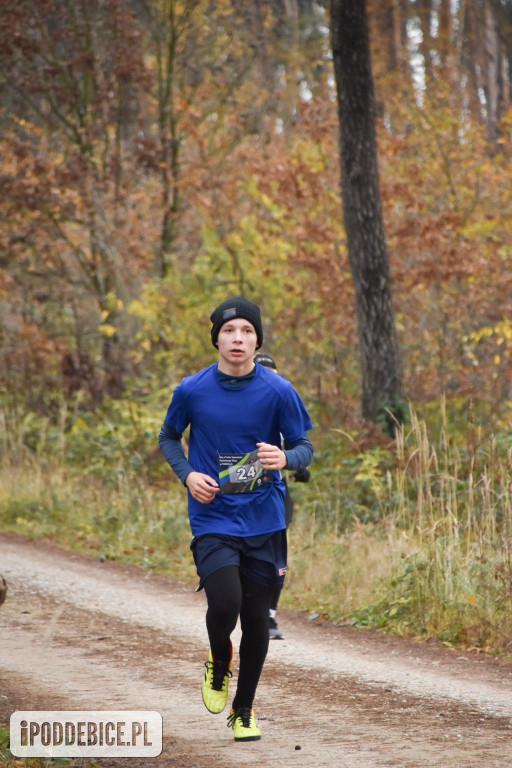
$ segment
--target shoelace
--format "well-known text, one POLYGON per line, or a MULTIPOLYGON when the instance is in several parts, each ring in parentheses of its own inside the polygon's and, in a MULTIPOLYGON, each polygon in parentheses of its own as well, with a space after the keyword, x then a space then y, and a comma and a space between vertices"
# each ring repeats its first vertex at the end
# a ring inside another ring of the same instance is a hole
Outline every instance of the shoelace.
POLYGON ((228 721, 227 726, 232 727, 236 719, 239 718, 241 719, 243 727, 249 728, 251 723, 250 723, 252 712, 252 710, 248 708, 241 708, 231 712, 228 716, 228 721))
POLYGON ((222 690, 226 676, 230 678, 232 677, 232 672, 223 662, 213 662, 208 660, 204 664, 208 671, 212 671, 212 689, 218 691, 222 690))

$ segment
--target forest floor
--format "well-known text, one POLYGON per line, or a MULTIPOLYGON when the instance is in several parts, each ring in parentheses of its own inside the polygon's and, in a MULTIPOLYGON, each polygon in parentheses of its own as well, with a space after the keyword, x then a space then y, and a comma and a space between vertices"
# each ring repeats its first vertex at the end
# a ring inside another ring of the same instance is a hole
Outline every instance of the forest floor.
POLYGON ((260 742, 236 743, 226 725, 226 713, 211 716, 202 703, 200 685, 208 644, 204 620, 205 597, 189 586, 138 568, 62 550, 50 544, 30 541, 13 534, 0 534, 0 570, 9 582, 8 598, 0 610, 0 722, 7 722, 15 710, 157 710, 164 719, 164 747, 159 758, 98 759, 102 768, 199 768, 253 766, 368 768, 512 768, 512 665, 468 651, 336 625, 279 609, 278 618, 285 640, 272 640, 254 708, 263 735, 260 742))

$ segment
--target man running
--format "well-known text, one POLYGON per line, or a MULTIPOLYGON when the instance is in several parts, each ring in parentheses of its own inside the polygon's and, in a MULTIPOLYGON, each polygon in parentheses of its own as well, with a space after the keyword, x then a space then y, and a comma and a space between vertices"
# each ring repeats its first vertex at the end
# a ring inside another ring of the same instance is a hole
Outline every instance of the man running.
POLYGON ((211 646, 201 689, 205 706, 212 713, 221 713, 227 704, 229 680, 232 676, 233 648, 230 638, 239 617, 242 631, 239 653, 239 674, 228 720, 237 741, 250 741, 262 738, 253 713, 253 702, 269 645, 268 619, 270 602, 274 589, 282 587, 286 570, 287 550, 284 500, 285 490, 280 470, 306 468, 312 461, 313 449, 306 433, 313 425, 298 394, 289 382, 253 361, 255 352, 262 344, 263 334, 260 309, 242 296, 222 302, 211 314, 211 341, 218 350, 218 362, 183 380, 174 391, 159 438, 159 444, 169 464, 188 489, 189 518, 193 537, 191 547, 199 578, 207 599, 206 625, 211 646), (181 437, 190 425, 188 459, 184 452, 181 437), (288 449, 280 449, 284 437, 288 449))

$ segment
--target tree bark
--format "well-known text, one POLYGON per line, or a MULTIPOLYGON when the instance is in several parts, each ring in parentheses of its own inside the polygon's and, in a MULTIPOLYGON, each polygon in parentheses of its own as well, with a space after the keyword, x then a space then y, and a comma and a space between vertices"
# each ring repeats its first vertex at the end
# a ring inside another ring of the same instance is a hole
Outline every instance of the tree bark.
POLYGON ((340 133, 341 183, 344 223, 347 236, 349 260, 354 283, 362 381, 362 416, 374 422, 382 422, 389 433, 394 434, 395 422, 389 411, 401 422, 404 416, 401 395, 401 362, 392 306, 388 258, 380 202, 375 125, 375 103, 371 67, 366 2, 362 0, 331 0, 331 30, 334 67, 337 87, 340 133))
POLYGON ((499 123, 501 115, 502 93, 502 86, 501 45, 498 33, 498 24, 494 11, 490 5, 485 5, 484 10, 484 16, 485 30, 484 35, 486 90, 488 137, 491 144, 496 144, 500 134, 499 123))
POLYGON ((432 0, 418 0, 416 5, 420 22, 422 37, 420 47, 423 56, 425 75, 427 82, 432 79, 434 74, 432 58, 433 50, 433 42, 430 30, 431 26, 432 4, 432 0))

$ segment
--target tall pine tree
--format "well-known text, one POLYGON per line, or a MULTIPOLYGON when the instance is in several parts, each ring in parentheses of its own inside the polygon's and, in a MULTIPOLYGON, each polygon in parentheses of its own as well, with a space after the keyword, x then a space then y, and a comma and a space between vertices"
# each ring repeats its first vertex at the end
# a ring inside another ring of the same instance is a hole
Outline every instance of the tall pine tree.
POLYGON ((362 0, 331 0, 331 27, 333 58, 337 89, 340 134, 341 178, 344 223, 347 236, 350 267, 354 283, 362 381, 362 416, 368 420, 382 422, 388 431, 393 435, 395 422, 389 411, 401 422, 403 416, 401 393, 401 360, 392 307, 389 266, 380 201, 375 124, 375 102, 372 77, 366 2, 362 0))

